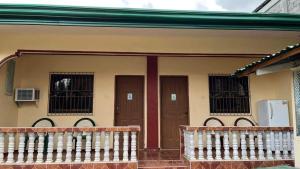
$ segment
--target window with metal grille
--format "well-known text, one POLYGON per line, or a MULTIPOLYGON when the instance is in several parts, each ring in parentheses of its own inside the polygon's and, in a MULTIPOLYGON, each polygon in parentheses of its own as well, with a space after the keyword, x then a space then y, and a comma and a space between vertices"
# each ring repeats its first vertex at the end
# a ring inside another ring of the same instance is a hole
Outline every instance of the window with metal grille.
POLYGON ((209 77, 209 86, 210 108, 210 113, 217 115, 236 114, 245 114, 250 113, 249 96, 248 77, 238 77, 223 75, 212 75, 210 76, 209 77))
POLYGON ((297 136, 300 136, 300 71, 295 71, 294 74, 294 93, 295 103, 295 107, 296 121, 295 119, 296 123, 296 132, 297 136))
POLYGON ((49 114, 84 114, 93 112, 93 93, 94 75, 91 73, 50 73, 50 81, 49 104, 49 114))

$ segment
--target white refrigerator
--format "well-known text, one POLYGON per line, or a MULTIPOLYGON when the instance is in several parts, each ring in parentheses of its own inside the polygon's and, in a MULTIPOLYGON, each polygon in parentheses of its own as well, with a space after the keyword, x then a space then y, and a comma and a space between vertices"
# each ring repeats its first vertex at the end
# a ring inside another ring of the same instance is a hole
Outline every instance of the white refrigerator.
MULTIPOLYGON (((290 126, 289 123, 289 118, 288 101, 286 100, 262 100, 258 102, 257 108, 258 108, 257 112, 258 122, 259 126, 278 127, 286 127, 290 126)), ((275 151, 274 137, 274 133, 272 131, 271 134, 271 145, 272 151, 275 151)), ((280 133, 279 138, 280 136, 280 141, 281 149, 282 151, 282 133, 280 133)), ((290 136, 288 136, 288 141, 290 140, 290 136)), ((290 147, 287 148, 290 149, 290 147)))

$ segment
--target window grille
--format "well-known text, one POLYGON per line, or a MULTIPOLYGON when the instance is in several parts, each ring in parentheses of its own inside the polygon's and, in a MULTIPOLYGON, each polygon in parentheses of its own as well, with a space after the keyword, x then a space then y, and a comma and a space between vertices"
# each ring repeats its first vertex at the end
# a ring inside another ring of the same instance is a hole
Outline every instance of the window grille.
POLYGON ((248 77, 239 77, 220 75, 212 75, 210 76, 209 77, 209 87, 210 109, 210 113, 214 115, 226 115, 230 114, 234 115, 234 114, 238 115, 243 114, 250 114, 249 94, 248 77))
POLYGON ((93 112, 93 95, 94 75, 91 73, 50 73, 50 81, 49 104, 49 114, 84 114, 93 112))
POLYGON ((297 136, 300 136, 300 71, 296 71, 298 72, 294 72, 294 91, 295 105, 296 121, 296 130, 297 136))

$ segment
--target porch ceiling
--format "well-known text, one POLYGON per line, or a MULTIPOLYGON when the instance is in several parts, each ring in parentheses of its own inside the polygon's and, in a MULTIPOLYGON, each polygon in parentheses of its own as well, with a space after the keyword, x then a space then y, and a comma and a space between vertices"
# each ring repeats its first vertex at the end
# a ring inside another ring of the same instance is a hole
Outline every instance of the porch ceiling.
POLYGON ((124 27, 163 28, 192 28, 201 29, 205 28, 214 29, 235 29, 247 30, 251 29, 260 30, 300 30, 300 15, 282 14, 260 14, 208 12, 184 11, 151 10, 133 9, 122 9, 102 8, 82 7, 60 6, 38 5, 24 5, 0 4, 0 24, 21 25, 66 25, 81 26, 124 27))

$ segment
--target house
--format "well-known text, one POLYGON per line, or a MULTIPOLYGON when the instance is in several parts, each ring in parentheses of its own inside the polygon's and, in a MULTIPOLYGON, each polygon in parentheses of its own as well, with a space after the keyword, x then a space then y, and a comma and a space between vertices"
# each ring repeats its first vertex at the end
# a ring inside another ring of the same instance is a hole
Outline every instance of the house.
POLYGON ((158 153, 159 158, 165 157, 160 164, 165 167, 173 163, 173 167, 196 168, 206 165, 235 168, 241 166, 249 168, 294 163, 293 128, 295 111, 292 84, 293 73, 289 70, 263 76, 252 75, 241 77, 231 76, 234 71, 244 65, 256 61, 285 47, 299 42, 300 16, 296 15, 194 12, 188 11, 169 11, 126 9, 116 9, 60 6, 26 5, 11 5, 1 4, 0 9, 0 60, 1 93, 0 98, 0 159, 1 167, 18 167, 22 165, 52 168, 67 167, 110 168, 146 168, 153 164, 153 154, 158 153), (283 99, 288 101, 290 126, 273 128, 269 127, 233 127, 237 119, 242 119, 255 125, 257 121, 257 102, 265 99, 283 99), (170 152, 159 154, 161 149, 174 151, 178 164, 167 161, 174 156, 170 152), (270 132, 275 132, 275 152, 270 149, 270 132), (283 150, 280 150, 279 133, 283 133, 283 150), (263 137, 267 138, 265 143, 263 137))

